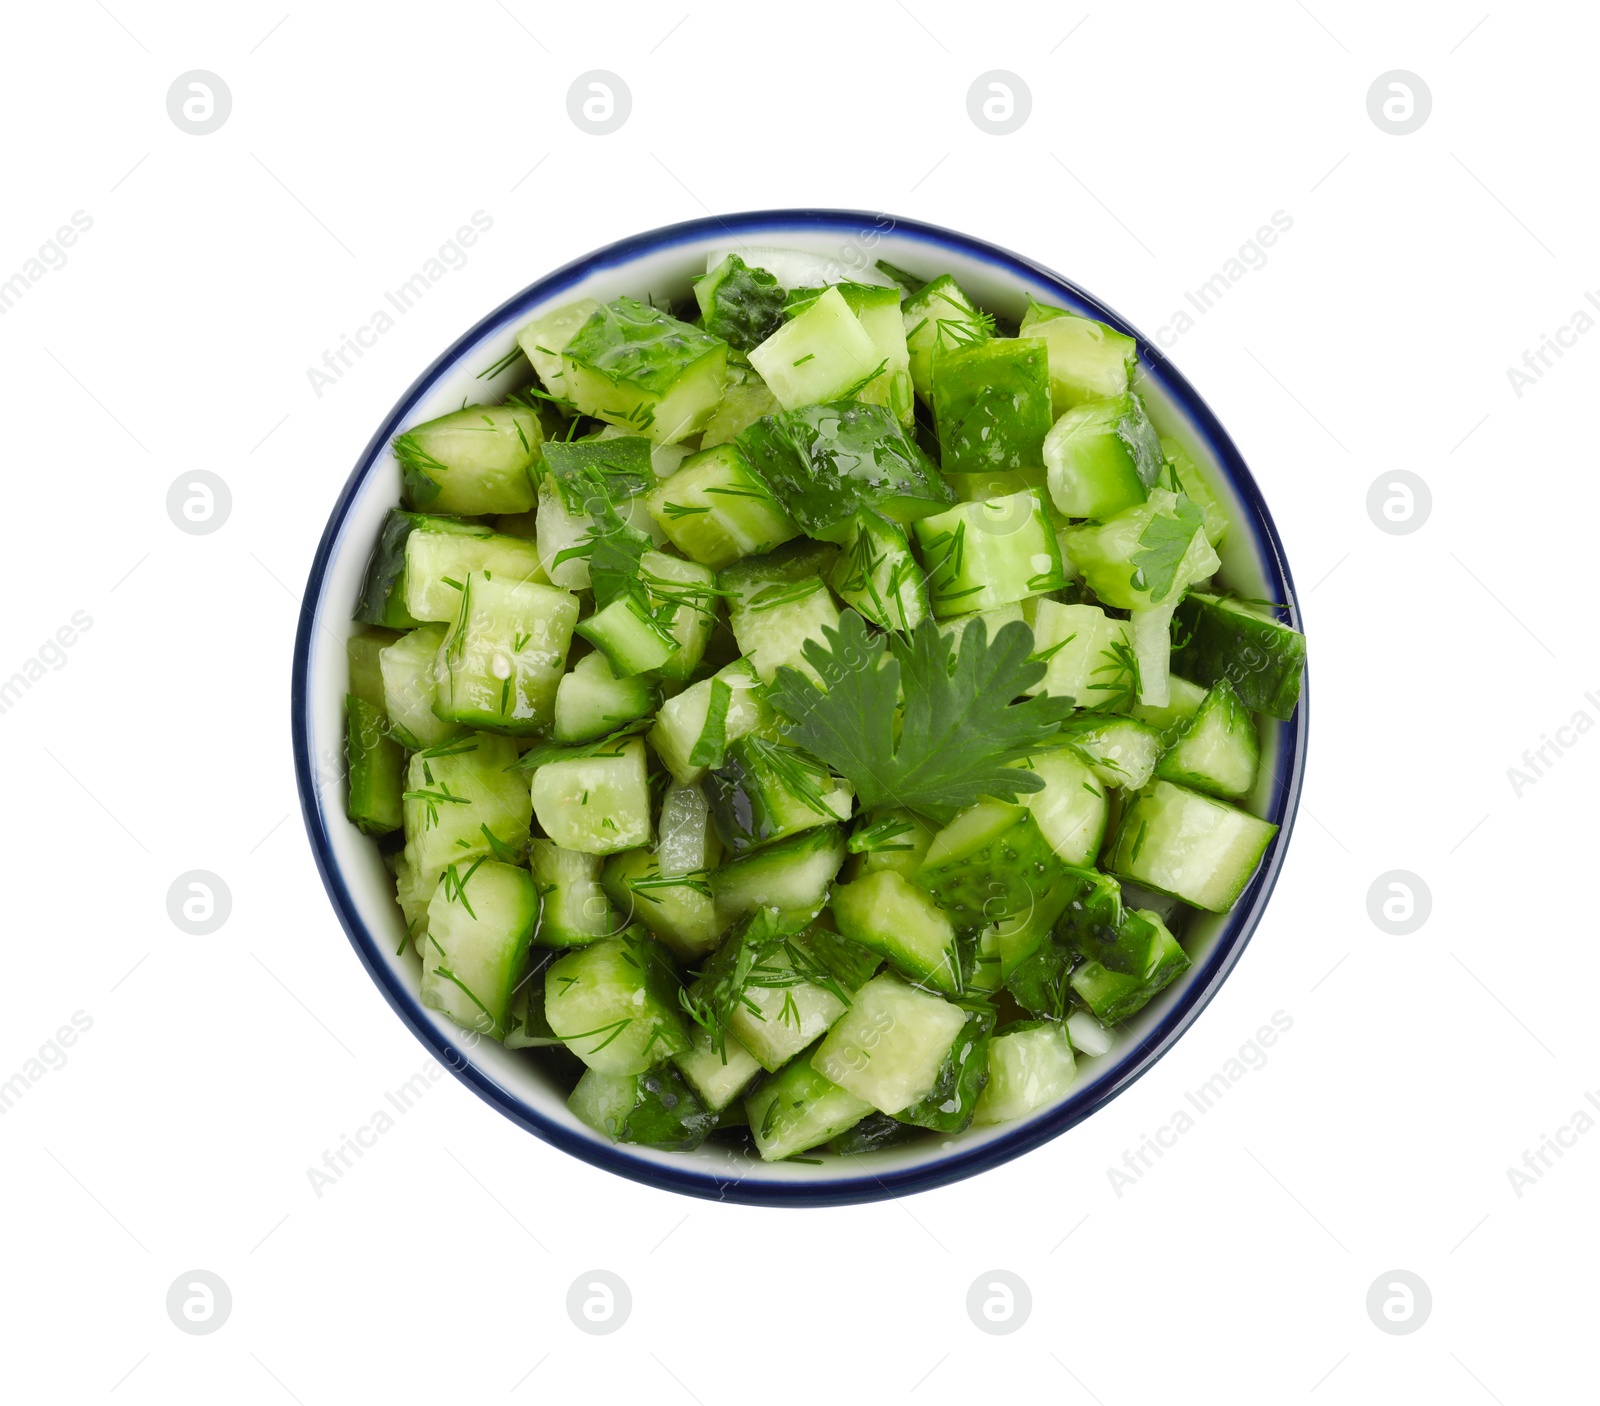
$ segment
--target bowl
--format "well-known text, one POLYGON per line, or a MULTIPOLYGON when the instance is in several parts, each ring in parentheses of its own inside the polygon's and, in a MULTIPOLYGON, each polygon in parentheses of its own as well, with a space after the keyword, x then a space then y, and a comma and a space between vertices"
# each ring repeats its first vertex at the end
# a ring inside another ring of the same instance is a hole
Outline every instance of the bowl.
POLYGON ((845 278, 874 278, 878 258, 926 276, 951 272, 978 303, 1015 320, 1030 296, 1098 319, 1137 339, 1141 390, 1157 428, 1181 441, 1222 495, 1233 523, 1222 547, 1223 575, 1239 593, 1287 604, 1291 624, 1300 627, 1297 599, 1282 544, 1258 487, 1238 451, 1205 402, 1154 345, 1098 300, 1041 264, 975 238, 909 219, 850 211, 780 209, 678 223, 615 242, 548 274, 492 311, 439 356, 401 397, 364 450, 333 508, 311 567, 296 638, 292 682, 292 737, 300 800, 315 859, 334 909, 357 955, 397 1014, 444 1065, 484 1100, 534 1135, 602 1169, 654 1186, 708 1199, 787 1206, 857 1203, 904 1195, 966 1178, 1036 1148, 1087 1118, 1151 1069, 1191 1025, 1238 961, 1271 896, 1293 828, 1306 760, 1307 694, 1289 722, 1263 722, 1261 780, 1247 807, 1281 827, 1252 880, 1229 914, 1194 916, 1184 938, 1193 963, 1188 973, 1121 1027, 1109 1052, 1082 1064, 1079 1082, 1064 1100, 1025 1119, 816 1165, 761 1162, 734 1149, 707 1144, 691 1155, 609 1143, 567 1111, 564 1091, 533 1059, 466 1032, 420 1004, 420 965, 403 946, 404 924, 378 847, 344 817, 343 747, 346 644, 366 562, 385 512, 399 503, 401 478, 388 444, 400 430, 458 407, 501 397, 519 381, 518 368, 505 366, 517 329, 543 310, 583 296, 682 298, 711 253, 774 245, 819 254, 845 278))

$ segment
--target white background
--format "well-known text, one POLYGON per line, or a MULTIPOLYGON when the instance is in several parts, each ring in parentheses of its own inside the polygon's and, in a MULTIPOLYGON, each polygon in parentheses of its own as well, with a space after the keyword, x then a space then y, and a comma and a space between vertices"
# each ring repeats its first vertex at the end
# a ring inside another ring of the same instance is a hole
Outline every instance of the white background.
POLYGON ((1600 1135, 1585 1135, 1519 1197, 1506 1172, 1600 1088, 1590 800, 1600 737, 1588 734, 1518 798, 1505 771, 1600 691, 1591 622, 1597 335, 1586 336, 1519 398, 1506 372, 1596 290, 1592 15, 1574 6, 1257 4, 1118 7, 858 3, 547 6, 522 1, 304 8, 77 1, 9 10, 2 281, 81 209, 94 226, 0 318, 9 516, 0 678, 20 668, 78 610, 94 624, 1 719, 11 856, 0 1080, 21 1069, 77 1010, 93 1027, 0 1118, 6 1218, 0 1381, 12 1399, 136 1402, 500 1399, 787 1401, 807 1395, 956 1402, 1033 1390, 1072 1403, 1571 1399, 1589 1370, 1600 1135), (300 828, 287 739, 289 662, 299 596, 324 519, 361 446, 410 380, 480 314, 552 267, 621 235, 715 210, 842 205, 948 223, 1066 272, 1151 335, 1278 210, 1293 227, 1171 350, 1252 463, 1291 554, 1313 653, 1311 758, 1301 818, 1274 901, 1239 968, 1180 1045, 1128 1094, 1045 1149, 976 1179, 899 1203, 809 1212, 711 1206, 621 1182, 544 1147, 447 1078, 320 1199, 306 1174, 426 1060, 359 967, 324 897, 300 828), (320 398, 306 373, 480 209, 493 229, 320 398), (1119 1197, 1107 1174, 1279 1010, 1294 1024, 1256 1068, 1119 1197), (594 1267, 627 1280, 633 1315, 613 1336, 582 1335, 564 1310, 568 1285, 594 1267), (184 1336, 166 1315, 167 1286, 198 1267, 231 1286, 232 1316, 213 1336, 184 1336), (964 1308, 969 1284, 998 1267, 1031 1286, 1032 1319, 1010 1336, 980 1334, 964 1308), (590 68, 623 76, 634 110, 614 136, 585 135, 566 116, 567 87, 590 68), (167 919, 167 887, 191 868, 223 876, 234 908, 218 933, 189 937, 167 919), (1379 1333, 1364 1307, 1369 1284, 1400 1268, 1431 1286, 1432 1318, 1408 1337, 1379 1333), (185 536, 166 517, 167 486, 199 468, 227 481, 233 512, 214 535, 185 536), (164 109, 171 81, 196 67, 222 75, 234 109, 213 135, 181 132, 164 109), (1380 532, 1365 510, 1369 484, 1403 467, 1432 488, 1432 517, 1409 536, 1380 532), (1020 74, 1034 98, 1021 130, 994 137, 968 119, 967 88, 986 69, 1020 74), (1395 137, 1368 119, 1367 88, 1391 68, 1419 73, 1434 96, 1426 125, 1395 137), (1432 916, 1407 937, 1368 919, 1368 886, 1394 868, 1426 880, 1432 916))

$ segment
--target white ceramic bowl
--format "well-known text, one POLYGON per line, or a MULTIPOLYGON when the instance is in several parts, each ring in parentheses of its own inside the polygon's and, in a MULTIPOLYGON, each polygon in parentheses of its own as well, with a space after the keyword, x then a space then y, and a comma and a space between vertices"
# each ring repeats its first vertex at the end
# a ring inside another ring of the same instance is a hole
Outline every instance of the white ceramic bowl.
POLYGON ((1111 1052, 1082 1062, 1078 1084, 1063 1101, 1024 1120, 815 1164, 767 1163, 713 1144, 686 1155, 610 1143, 571 1116, 563 1092, 531 1057, 466 1033, 419 1002, 420 965, 403 942, 404 924, 377 846, 345 819, 343 748, 346 642, 366 562, 386 511, 400 502, 401 475, 388 446, 399 431, 470 402, 495 400, 526 377, 526 363, 486 376, 513 349, 516 330, 545 309, 588 295, 603 301, 624 294, 676 304, 715 251, 773 246, 808 251, 829 260, 831 278, 882 279, 873 269, 879 258, 926 277, 951 272, 980 305, 1019 319, 1029 296, 1097 318, 1138 339, 1142 393, 1157 428, 1181 441, 1218 487, 1233 523, 1222 550, 1224 580, 1239 593, 1287 604, 1289 624, 1300 625, 1295 591, 1275 528, 1248 469, 1207 406, 1157 349, 1105 306, 1043 266, 976 239, 909 220, 847 211, 769 211, 686 222, 622 240, 547 275, 488 315, 442 354, 401 398, 365 450, 334 506, 310 573, 294 656, 292 732, 305 823, 329 896, 359 957, 396 1011, 435 1055, 479 1095, 534 1134, 604 1169, 692 1195, 762 1204, 835 1204, 902 1195, 965 1177, 1036 1147, 1089 1115, 1150 1068, 1193 1021, 1238 959, 1270 895, 1290 837, 1303 774, 1308 708, 1305 693, 1293 720, 1264 726, 1260 783, 1247 806, 1281 827, 1258 872, 1230 914, 1195 916, 1183 936, 1194 965, 1184 977, 1118 1030, 1111 1052))

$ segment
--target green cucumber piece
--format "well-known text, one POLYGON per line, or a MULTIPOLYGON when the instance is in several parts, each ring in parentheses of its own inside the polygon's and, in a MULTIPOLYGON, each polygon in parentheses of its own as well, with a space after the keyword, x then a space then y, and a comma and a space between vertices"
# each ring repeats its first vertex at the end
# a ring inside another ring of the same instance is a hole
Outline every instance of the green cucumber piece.
POLYGON ((512 998, 523 971, 540 904, 532 876, 523 868, 482 858, 448 866, 429 904, 421 990, 423 1004, 441 1012, 464 1027, 500 1039, 506 1035, 512 998))
POLYGON ((648 591, 652 612, 676 643, 676 648, 658 670, 663 678, 674 681, 688 680, 698 669, 717 622, 715 589, 716 573, 711 567, 649 549, 640 557, 639 578, 648 591))
POLYGON ((828 902, 829 890, 846 856, 843 834, 838 826, 823 826, 808 830, 725 864, 710 875, 719 920, 726 925, 765 906, 779 910, 781 928, 794 933, 810 924, 828 902))
POLYGON ((1036 338, 992 338, 936 354, 931 365, 932 401, 944 473, 954 474, 1040 467, 1044 440, 1052 425, 1047 343, 1036 338))
POLYGON ((435 530, 413 531, 406 537, 404 578, 406 609, 416 620, 450 624, 460 613, 462 589, 467 578, 486 576, 504 583, 534 582, 549 585, 535 544, 523 539, 495 533, 460 533, 435 530))
POLYGON ((702 429, 720 401, 726 376, 727 343, 664 312, 624 296, 597 309, 562 350, 562 372, 569 397, 581 412, 648 436, 654 443, 675 443, 702 429))
POLYGON ((753 368, 729 362, 728 377, 723 399, 703 430, 700 441, 701 450, 705 450, 734 441, 740 433, 763 416, 781 409, 776 399, 753 368))
POLYGON ((1201 507, 1204 515, 1204 532, 1213 546, 1219 545, 1227 530, 1228 518, 1219 498, 1206 475, 1195 463, 1179 441, 1163 436, 1159 441, 1167 465, 1163 480, 1176 492, 1181 493, 1201 507))
POLYGON ((1114 873, 1208 911, 1225 912, 1231 908, 1255 872, 1278 827, 1213 798, 1157 779, 1127 807, 1110 847, 1108 866, 1114 873))
POLYGON ((729 253, 713 268, 694 282, 694 292, 705 330, 741 351, 748 352, 768 337, 782 325, 785 293, 775 277, 764 268, 748 266, 737 254, 729 253))
POLYGON ((1169 695, 1167 704, 1158 706, 1137 703, 1132 710, 1132 716, 1156 730, 1160 738, 1163 750, 1176 742, 1199 707, 1207 691, 1204 687, 1169 673, 1168 683, 1169 695))
POLYGON ((704 679, 662 703, 648 737, 652 747, 676 780, 683 785, 694 785, 702 779, 709 765, 721 765, 728 745, 751 732, 774 732, 777 718, 764 701, 759 680, 748 660, 738 658, 709 679, 704 679))
POLYGON ((1084 401, 1120 396, 1126 392, 1137 365, 1137 341, 1095 320, 1082 317, 1052 306, 1031 302, 1019 326, 1019 334, 1042 339, 1047 343, 1052 402, 1057 412, 1084 401))
POLYGON ((911 551, 904 528, 868 511, 855 517, 829 575, 829 583, 840 599, 875 625, 908 634, 931 613, 926 580, 911 551))
POLYGON ((858 991, 848 1012, 837 1021, 811 1057, 812 1069, 885 1114, 898 1114, 927 1096, 936 1085, 947 1054, 966 1022, 966 1012, 942 998, 907 984, 898 977, 885 972, 858 991))
POLYGON ((1300 695, 1305 663, 1305 640, 1302 634, 1239 601, 1196 592, 1179 603, 1175 619, 1175 637, 1183 642, 1173 649, 1172 664, 1195 682, 1208 686, 1226 677, 1248 709, 1284 721, 1292 717, 1300 695))
POLYGON ((1127 717, 1099 717, 1081 714, 1067 724, 1060 735, 1062 741, 1089 765, 1094 775, 1102 784, 1129 791, 1139 790, 1147 784, 1166 745, 1159 731, 1152 725, 1127 717))
POLYGON ((406 499, 413 508, 467 516, 525 512, 534 506, 535 494, 531 470, 539 456, 544 434, 537 411, 525 404, 514 403, 504 406, 470 406, 408 429, 394 440, 391 448, 402 470, 406 499))
POLYGON ((930 897, 927 892, 893 869, 879 869, 833 889, 830 902, 834 920, 842 936, 882 956, 908 978, 955 995, 962 989, 960 966, 956 948, 956 932, 949 916, 930 897))
POLYGON ((909 371, 916 394, 928 401, 932 392, 932 364, 935 354, 953 351, 963 346, 987 339, 992 335, 990 321, 975 306, 953 277, 944 275, 929 282, 906 299, 901 309, 908 351, 909 371))
POLYGON ((838 553, 832 545, 796 541, 760 557, 749 558, 719 572, 718 586, 729 598, 729 623, 743 657, 748 660, 763 683, 771 682, 779 665, 790 665, 817 682, 818 675, 804 656, 804 644, 810 639, 825 644, 824 629, 838 629, 840 614, 824 579, 838 553))
POLYGON ((1085 957, 1068 978, 1074 993, 1103 1024, 1113 1025, 1131 1016, 1190 968, 1190 959, 1160 917, 1153 910, 1124 910, 1117 928, 1073 932, 1073 942, 1085 957))
POLYGON ((750 735, 729 744, 723 764, 710 769, 702 783, 720 839, 733 855, 738 856, 808 828, 850 819, 854 791, 844 782, 835 780, 827 768, 794 747, 750 735))
POLYGON ((405 751, 391 734, 384 710, 353 694, 346 697, 347 721, 346 754, 348 775, 347 816, 364 834, 381 835, 396 831, 402 824, 402 799, 405 751))
POLYGON ((995 1035, 988 1045, 988 1081, 978 1101, 973 1122, 986 1125, 1018 1119, 1061 1100, 1067 1094, 1076 1078, 1076 1065, 1071 1042, 1064 1025, 1051 1021, 1018 1022, 995 1035))
POLYGON ((1259 766, 1259 740, 1253 717, 1226 678, 1214 683, 1178 740, 1162 758, 1154 773, 1166 780, 1230 799, 1242 798, 1254 788, 1259 766))
POLYGON ((1042 457, 1048 473, 1050 495, 1056 508, 1067 517, 1103 519, 1144 502, 1165 465, 1160 442, 1138 394, 1125 394, 1112 399, 1088 400, 1073 406, 1055 422, 1043 442, 1042 457))
POLYGON ((1046 662, 1045 676, 1027 692, 1072 698, 1078 707, 1110 711, 1130 706, 1137 697, 1131 632, 1128 622, 1110 617, 1098 606, 1039 600, 1034 615, 1035 657, 1046 662))
POLYGON ((508 580, 485 573, 463 579, 457 615, 436 656, 434 669, 437 694, 433 707, 440 718, 479 728, 524 735, 543 730, 553 719, 555 699, 578 613, 578 600, 565 590, 531 581, 508 580))
POLYGON ((778 1161, 803 1153, 845 1132, 873 1110, 871 1104, 828 1080, 801 1054, 775 1077, 763 1082, 744 1098, 744 1107, 759 1156, 764 1161, 778 1161))
POLYGON ((433 532, 482 537, 489 535, 489 529, 477 524, 464 523, 452 518, 391 509, 385 518, 367 565, 354 618, 363 623, 401 630, 412 628, 421 623, 406 607, 406 564, 409 539, 413 532, 433 532))
POLYGON ((613 908, 600 882, 601 857, 563 848, 548 839, 532 840, 529 851, 530 868, 540 895, 540 919, 535 940, 542 947, 559 948, 583 946, 620 932, 628 925, 613 908))
POLYGON ((576 626, 576 632, 604 653, 614 673, 625 678, 662 670, 679 650, 679 643, 670 628, 655 616, 646 599, 626 594, 609 603, 576 626))
POLYGON ((1031 756, 1027 766, 1044 781, 1044 789, 1020 797, 1039 829, 1059 859, 1069 866, 1089 866, 1099 851, 1107 826, 1108 804, 1103 784, 1096 778, 1088 765, 1071 750, 1065 748, 1031 756))
POLYGON ((990 611, 1029 597, 1061 589, 1067 585, 1055 532, 1036 490, 1026 490, 979 502, 965 502, 914 523, 913 528, 927 579, 933 612, 940 617, 990 611))
POLYGON ((674 546, 691 559, 719 570, 747 556, 768 552, 798 535, 801 529, 776 502, 737 444, 722 443, 688 456, 670 479, 651 492, 646 501, 650 515, 674 546))
POLYGON ((693 1152, 717 1125, 716 1112, 709 1110, 676 1069, 669 1065, 634 1075, 608 1074, 592 1068, 585 1071, 568 1100, 568 1108, 581 1121, 610 1140, 675 1152, 693 1152))
POLYGON ((845 282, 835 285, 873 343, 878 363, 885 369, 856 393, 857 398, 866 402, 885 405, 908 428, 914 421, 914 400, 900 290, 896 287, 845 282))
POLYGON ((604 890, 628 922, 642 923, 684 961, 696 958, 715 948, 724 930, 717 917, 711 889, 704 872, 665 875, 656 855, 642 848, 615 855, 606 861, 602 876, 604 890))
POLYGON ((853 856, 850 879, 887 869, 910 878, 922 864, 934 834, 933 827, 909 810, 901 808, 889 808, 861 818, 847 845, 853 856))
POLYGON ((553 440, 544 446, 543 464, 571 511, 586 517, 593 514, 587 504, 590 496, 601 490, 612 505, 655 489, 657 481, 653 466, 653 452, 656 447, 646 436, 610 426, 595 437, 577 440, 553 440))
POLYGON ((546 835, 561 847, 591 854, 611 854, 650 843, 652 829, 650 796, 643 740, 628 736, 589 755, 545 762, 534 771, 531 786, 532 809, 546 835))
POLYGON ((385 708, 391 734, 410 751, 438 745, 463 732, 461 724, 441 718, 434 710, 438 695, 434 664, 448 631, 444 625, 426 625, 413 630, 379 652, 379 666, 384 686, 385 708))
POLYGON ((346 648, 349 682, 348 692, 382 711, 384 707, 384 690, 381 673, 380 655, 382 650, 399 639, 399 632, 384 628, 364 630, 348 638, 346 648))
POLYGON ((600 305, 595 299, 585 298, 548 311, 519 330, 516 339, 548 392, 554 396, 565 397, 568 393, 563 373, 561 354, 573 337, 599 309, 600 305))
POLYGON ((901 1122, 947 1134, 964 1131, 973 1121, 977 1105, 989 1081, 989 1052, 997 1015, 987 1002, 969 1000, 958 1007, 965 1015, 965 1020, 945 1056, 933 1087, 919 1100, 895 1115, 901 1122))
POLYGON ((960 812, 935 836, 915 880, 930 892, 941 907, 954 914, 957 922, 974 927, 1030 910, 1061 878, 1061 864, 1026 807, 985 800, 960 812))
POLYGON ((546 970, 546 1016, 553 1030, 589 1068, 616 1075, 640 1074, 689 1049, 690 1044, 679 1002, 680 987, 668 950, 639 929, 579 949, 557 960, 546 970))
POLYGON ((608 735, 629 722, 652 713, 659 704, 659 689, 652 681, 635 677, 619 678, 612 670, 605 656, 596 651, 579 659, 560 680, 555 695, 551 736, 554 741, 568 743, 586 742, 608 735))
POLYGON ((710 1031, 697 1024, 692 1027, 690 1048, 674 1057, 674 1063, 708 1108, 719 1113, 733 1104, 761 1071, 761 1064, 731 1035, 724 1031, 720 1051, 710 1031))
POLYGON ((1203 513, 1195 504, 1162 488, 1154 488, 1145 504, 1124 510, 1103 523, 1067 528, 1061 535, 1062 548, 1098 598, 1109 605, 1128 610, 1144 610, 1179 599, 1188 587, 1207 578, 1222 565, 1203 532, 1203 513))
POLYGON ((884 371, 884 361, 869 334, 836 288, 825 289, 800 314, 782 325, 749 353, 749 361, 785 410, 849 396, 884 371))
POLYGON ((556 959, 554 952, 535 948, 530 951, 528 962, 512 996, 507 1023, 507 1030, 503 1042, 507 1049, 546 1048, 560 1045, 560 1041, 549 1028, 544 1009, 544 975, 546 967, 556 959))
POLYGON ((920 1129, 874 1110, 863 1117, 859 1123, 832 1138, 828 1144, 828 1149, 838 1156, 857 1155, 920 1140, 922 1136, 920 1129))
POLYGON ((788 943, 759 955, 727 1023, 730 1033, 769 1072, 775 1072, 829 1029, 849 1007, 841 992, 808 980, 804 971, 797 969, 788 943))
POLYGON ((413 754, 409 760, 403 810, 407 860, 413 868, 419 885, 429 893, 448 865, 487 855, 503 862, 517 860, 527 851, 530 835, 531 809, 526 779, 511 769, 517 760, 516 748, 510 738, 490 733, 470 733, 413 754))

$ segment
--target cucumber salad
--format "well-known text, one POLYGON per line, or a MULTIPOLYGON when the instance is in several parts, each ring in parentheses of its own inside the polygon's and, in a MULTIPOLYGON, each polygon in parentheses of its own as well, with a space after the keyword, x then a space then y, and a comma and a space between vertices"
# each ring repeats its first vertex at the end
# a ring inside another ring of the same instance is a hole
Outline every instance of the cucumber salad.
POLYGON ((540 1064, 566 1088, 574 1116, 610 1140, 682 1152, 715 1138, 771 1160, 853 1154, 1024 1117, 1060 1100, 1124 1022, 1187 970, 1186 921, 1233 907, 1277 831, 1258 815, 1259 719, 1290 719, 1300 693, 1305 643, 1275 604, 1230 594, 1217 549, 1230 527, 1220 499, 1179 441, 1161 436, 1138 392, 1136 342, 1109 326, 1037 301, 1007 324, 934 267, 926 279, 884 263, 846 283, 801 251, 746 248, 714 256, 685 298, 579 299, 533 319, 493 374, 525 383, 511 395, 412 426, 392 442, 404 489, 374 545, 356 612, 348 693, 348 815, 386 854, 426 1006, 540 1064))

